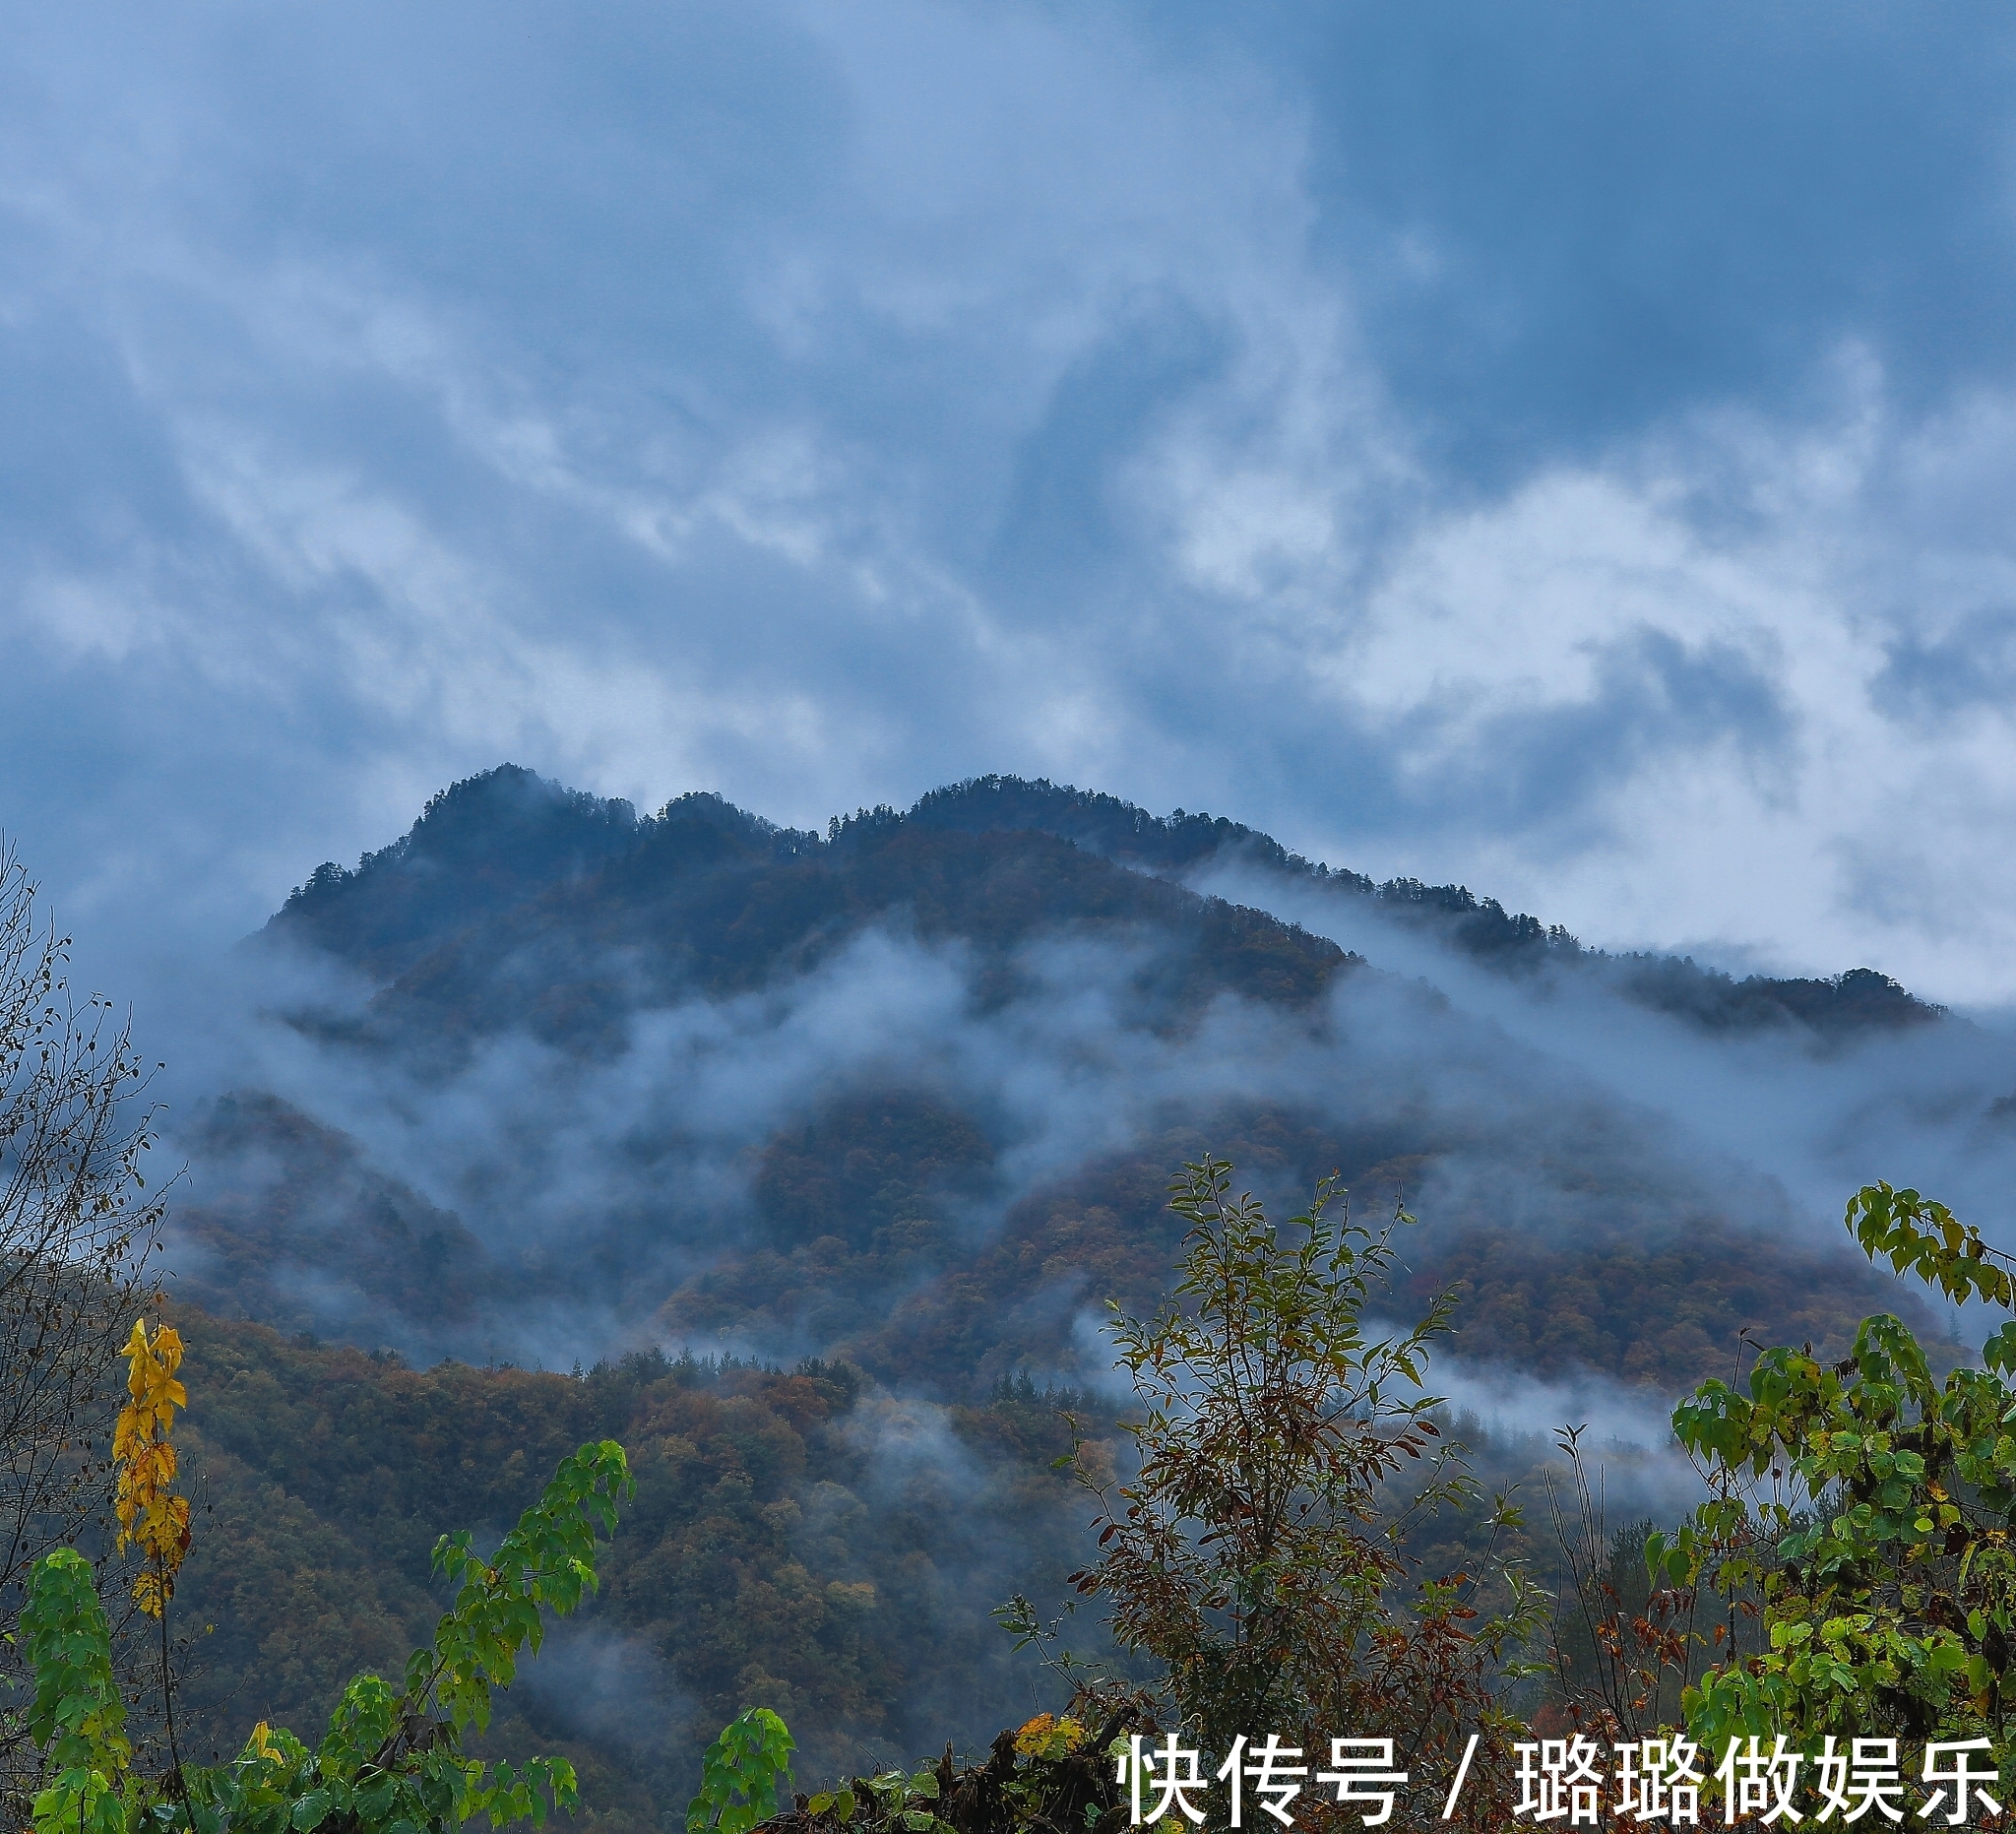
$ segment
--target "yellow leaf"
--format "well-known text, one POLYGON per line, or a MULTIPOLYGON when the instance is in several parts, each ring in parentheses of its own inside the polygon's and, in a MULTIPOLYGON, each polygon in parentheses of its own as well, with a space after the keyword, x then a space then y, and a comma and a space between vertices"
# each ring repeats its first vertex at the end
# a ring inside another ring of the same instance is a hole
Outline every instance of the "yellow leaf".
POLYGON ((1014 1742, 1015 1748, 1020 1754, 1029 1755, 1039 1751, 1049 1736, 1055 1724, 1054 1715, 1041 1713, 1025 1723, 1018 1731, 1014 1742))
POLYGON ((137 1544, 147 1553, 152 1567, 135 1582, 134 1599, 149 1615, 159 1616, 173 1589, 173 1577, 189 1546, 190 1505, 169 1491, 179 1464, 169 1437, 176 1406, 187 1406, 186 1388, 174 1376, 185 1352, 174 1328, 161 1325, 150 1339, 144 1319, 139 1319, 127 1343, 131 1405, 121 1411, 115 1423, 113 1449, 118 1471, 114 1502, 119 1527, 118 1549, 137 1544))

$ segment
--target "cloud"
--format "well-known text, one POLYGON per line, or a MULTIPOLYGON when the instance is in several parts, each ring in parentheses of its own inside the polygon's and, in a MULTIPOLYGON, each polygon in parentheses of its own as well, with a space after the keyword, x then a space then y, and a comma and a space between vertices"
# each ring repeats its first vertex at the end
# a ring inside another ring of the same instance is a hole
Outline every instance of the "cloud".
POLYGON ((2008 378, 2012 347, 1994 302, 2007 286, 2013 252, 2008 205, 2007 24, 1969 7, 1908 19, 1872 6, 1793 5, 1764 15, 1735 5, 1544 12, 1461 1, 1421 16, 1345 8, 1279 24, 1311 103, 1309 193, 1320 207, 1319 244, 1358 282, 1374 358, 1402 401, 1429 423, 1435 443, 1487 477, 1530 470, 1537 454, 1588 453, 1710 401, 1801 412, 1816 352, 1851 335, 1870 342, 1907 401, 1938 400, 1957 384, 2008 378))
POLYGON ((1886 646, 1886 664, 1872 685, 1875 700, 1895 721, 1928 724, 2005 705, 2016 688, 2016 613, 2002 607, 1985 607, 1963 616, 1942 636, 1914 633, 1902 636, 1886 646))
POLYGON ((1965 10, 1924 21, 1869 9, 1241 13, 910 5, 616 6, 563 27, 532 7, 259 9, 217 0, 137 25, 85 6, 23 21, 0 112, 0 812, 109 978, 146 992, 260 919, 314 860, 383 844, 435 788, 508 756, 645 807, 701 785, 798 826, 985 769, 1040 774, 1245 820, 1342 864, 1468 881, 1602 941, 1688 942, 1826 971, 1867 961, 1941 998, 2000 999, 2015 989, 2006 850, 1980 846, 2016 812, 1995 623, 2016 588, 2004 519, 2011 446, 2008 25, 1965 10))
MULTIPOLYGON (((1846 1047, 1816 1048, 1811 1037, 1785 1029, 1722 1036, 1617 997, 1600 978, 1572 973, 1506 976, 1449 949, 1433 934, 1395 920, 1375 903, 1224 862, 1195 876, 1197 888, 1265 907, 1401 976, 1419 976, 1443 991, 1462 1018, 1446 1035, 1494 1039, 1496 1052, 1532 1051, 1554 1094, 1535 1099, 1543 1107, 1571 1097, 1633 1115, 1669 1166, 1691 1166, 1719 1200, 1755 1216, 1762 1189, 1743 1180, 1760 1176, 1789 1198, 1794 1215, 1831 1218, 1850 1190, 1877 1177, 1950 1194, 1949 1203, 1991 1228, 2016 1136, 1989 1122, 1988 1110, 2004 1081, 2016 1084, 2016 1034, 2005 1011, 1922 1029, 1865 1035, 1846 1047)), ((1417 1034, 1421 1074, 1445 1078, 1453 1053, 1424 1027, 1417 1034)), ((1505 1215, 1527 1207, 1542 1215, 1557 1197, 1543 1185, 1535 1206, 1512 1190, 1496 1202, 1505 1215)))
POLYGON ((696 1702, 678 1683, 669 1664, 645 1637, 623 1634, 592 1618, 558 1622, 548 1630, 535 1660, 527 1663, 514 1686, 539 1710, 543 1721, 572 1736, 593 1738, 613 1744, 632 1758, 648 1760, 662 1750, 676 1725, 694 1710, 696 1702))

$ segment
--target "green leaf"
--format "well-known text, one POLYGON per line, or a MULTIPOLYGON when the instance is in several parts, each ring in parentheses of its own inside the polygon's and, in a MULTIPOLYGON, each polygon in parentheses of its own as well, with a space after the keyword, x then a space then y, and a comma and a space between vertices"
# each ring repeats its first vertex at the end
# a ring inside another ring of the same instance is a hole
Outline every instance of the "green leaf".
POLYGON ((770 1709, 752 1707, 724 1728, 704 1754, 701 1792, 688 1804, 686 1824, 690 1834, 718 1825, 726 1834, 739 1834, 778 1811, 778 1788, 790 1789, 788 1757, 795 1744, 782 1719, 770 1709))

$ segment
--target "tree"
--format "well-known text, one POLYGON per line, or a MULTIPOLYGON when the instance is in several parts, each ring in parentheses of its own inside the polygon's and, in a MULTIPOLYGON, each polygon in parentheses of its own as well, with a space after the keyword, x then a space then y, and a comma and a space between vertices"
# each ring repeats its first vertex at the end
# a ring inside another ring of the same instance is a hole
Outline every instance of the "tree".
MULTIPOLYGON (((69 939, 38 918, 35 888, 12 850, 0 845, 0 1681, 19 1661, 13 1638, 28 1569, 49 1548, 91 1540, 88 1530, 108 1511, 106 1442, 120 1396, 108 1378, 137 1311, 151 1297, 144 1272, 163 1215, 161 1190, 147 1188, 142 1159, 154 1143, 155 1110, 145 1101, 151 1072, 133 1048, 129 1022, 100 994, 76 995, 67 978, 69 939)), ((11 1806, 36 1766, 23 1722, 0 1694, 0 1811, 11 1806)))
MULTIPOLYGON (((1419 1780, 1452 1761, 1469 1731, 1502 1727, 1490 1684, 1544 1614, 1518 1567, 1487 1554, 1478 1575, 1419 1576, 1408 1552, 1409 1531, 1434 1510, 1480 1500, 1457 1446, 1442 1440, 1424 1376, 1430 1345, 1449 1331, 1454 1296, 1436 1295, 1416 1326, 1395 1338, 1368 1337, 1363 1313, 1396 1262, 1391 1238, 1405 1212, 1377 1232, 1355 1224, 1335 1179, 1320 1184, 1307 1211, 1276 1229, 1251 1194, 1231 1197, 1231 1165, 1210 1158, 1184 1167, 1169 1207, 1191 1224, 1172 1303, 1145 1321, 1114 1308, 1109 1328, 1142 1413, 1122 1425, 1140 1454, 1137 1476, 1114 1488, 1087 1475, 1101 1501, 1098 1559, 1073 1579, 1081 1593, 1105 1598, 1116 1642, 1159 1661, 1180 1722, 1218 1752, 1239 1736, 1277 1733, 1327 1758, 1329 1736, 1395 1736, 1399 1762, 1419 1780), (1508 1608, 1485 1619, 1475 1602, 1484 1579, 1498 1581, 1508 1608)), ((1514 1527, 1518 1516, 1498 1498, 1492 1526, 1514 1527)))
MULTIPOLYGON (((1981 1367, 1959 1367, 1936 1379, 1916 1338, 1894 1315, 1865 1318, 1846 1360, 1825 1365, 1807 1348, 1766 1350, 1741 1385, 1708 1381, 1674 1411, 1674 1430, 1709 1482, 1712 1495, 1674 1535, 1653 1534, 1645 1553, 1654 1578, 1714 1589, 1730 1616, 1759 1611, 1769 1646, 1750 1656, 1724 1655, 1682 1698, 1689 1735, 1716 1751, 1734 1734, 1780 1734, 1810 1745, 1824 1736, 1952 1739, 1987 1735, 1999 1745, 2010 1716, 2009 1674, 2016 1624, 2016 1322, 2003 1323, 1984 1344, 1981 1367)), ((1940 1204, 1882 1182, 1857 1192, 1845 1221, 1866 1253, 1926 1280, 1952 1300, 1978 1298, 2007 1309, 2016 1298, 2008 1263, 1940 1204)))

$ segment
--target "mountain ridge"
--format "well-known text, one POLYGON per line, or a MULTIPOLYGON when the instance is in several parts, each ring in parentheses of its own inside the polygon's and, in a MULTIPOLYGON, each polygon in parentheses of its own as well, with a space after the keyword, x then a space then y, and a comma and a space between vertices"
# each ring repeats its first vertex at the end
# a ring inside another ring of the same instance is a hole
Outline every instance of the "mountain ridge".
POLYGON ((1496 972, 1529 976, 1550 969, 1595 974, 1629 1000, 1715 1032, 1797 1024, 1823 1037, 1934 1023, 1947 1015, 1873 969, 1859 966, 1830 978, 1734 976, 1680 955, 1648 951, 1615 954, 1586 947, 1564 927, 1477 897, 1465 885, 1372 878, 1306 858, 1245 824, 1178 809, 1165 818, 1105 793, 995 774, 929 791, 905 812, 885 804, 832 820, 826 836, 778 826, 708 791, 689 791, 644 817, 626 800, 598 798, 508 763, 457 783, 431 799, 409 833, 346 869, 328 861, 291 893, 261 933, 311 942, 379 975, 406 971, 454 931, 667 848, 675 833, 712 833, 779 865, 854 854, 904 828, 950 835, 1041 834, 1139 873, 1176 882, 1209 865, 1234 860, 1375 905, 1383 915, 1429 929, 1463 955, 1496 972))

